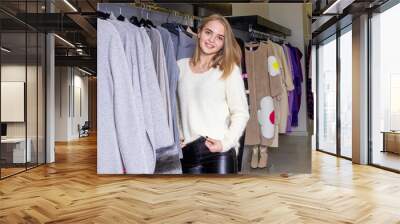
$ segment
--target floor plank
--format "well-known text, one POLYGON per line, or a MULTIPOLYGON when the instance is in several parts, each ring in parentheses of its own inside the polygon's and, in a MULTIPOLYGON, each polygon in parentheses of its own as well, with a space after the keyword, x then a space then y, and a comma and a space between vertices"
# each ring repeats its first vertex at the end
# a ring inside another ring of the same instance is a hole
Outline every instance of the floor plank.
POLYGON ((400 223, 400 175, 368 166, 353 165, 350 161, 338 158, 318 152, 313 152, 312 163, 312 174, 295 175, 285 178, 278 175, 260 176, 210 177, 186 176, 120 176, 112 175, 100 176, 96 174, 96 137, 89 137, 73 142, 56 144, 56 163, 42 166, 0 181, 0 223, 400 223))

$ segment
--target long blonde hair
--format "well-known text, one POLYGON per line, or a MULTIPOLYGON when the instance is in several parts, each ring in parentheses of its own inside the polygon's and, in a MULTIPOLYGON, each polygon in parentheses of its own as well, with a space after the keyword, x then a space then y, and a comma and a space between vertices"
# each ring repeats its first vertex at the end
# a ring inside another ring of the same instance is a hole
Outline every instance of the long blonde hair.
MULTIPOLYGON (((211 67, 215 68, 219 65, 219 69, 224 72, 220 78, 225 79, 230 75, 233 70, 235 65, 240 65, 241 55, 241 51, 239 46, 235 38, 230 25, 228 21, 222 16, 218 14, 213 14, 203 19, 202 23, 199 28, 198 32, 199 34, 208 22, 216 20, 222 23, 225 29, 224 44, 221 50, 213 57, 211 67)), ((198 40, 196 46, 192 60, 193 65, 196 65, 200 60, 200 44, 198 40)))

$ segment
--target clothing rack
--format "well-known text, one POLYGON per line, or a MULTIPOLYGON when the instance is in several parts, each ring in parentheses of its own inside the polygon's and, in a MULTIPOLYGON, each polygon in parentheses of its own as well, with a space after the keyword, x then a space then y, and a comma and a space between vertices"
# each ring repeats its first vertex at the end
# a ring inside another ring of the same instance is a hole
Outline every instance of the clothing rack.
POLYGON ((279 36, 272 34, 263 32, 256 30, 253 29, 251 23, 249 26, 249 31, 250 39, 254 39, 255 38, 271 40, 275 42, 285 42, 286 38, 281 36, 279 36))
POLYGON ((174 10, 158 6, 158 5, 150 3, 130 3, 130 4, 132 7, 148 9, 148 10, 156 12, 161 12, 169 14, 167 15, 180 16, 188 19, 201 21, 202 18, 200 17, 184 13, 174 10))
POLYGON ((157 6, 158 5, 147 3, 149 4, 143 3, 98 3, 98 10, 102 12, 115 14, 113 16, 117 16, 121 15, 128 19, 133 16, 150 20, 154 23, 158 25, 165 23, 177 23, 189 26, 193 26, 193 20, 201 21, 201 18, 196 16, 169 9, 157 6))
POLYGON ((255 38, 265 39, 269 39, 273 40, 277 42, 284 42, 287 36, 291 36, 291 30, 285 27, 264 18, 260 16, 254 15, 249 16, 229 16, 225 17, 229 22, 232 27, 234 32, 236 36, 246 41, 249 41, 255 38))
POLYGON ((251 29, 266 33, 272 34, 276 36, 286 37, 291 35, 291 29, 287 28, 269 20, 257 15, 251 15, 249 16, 229 16, 225 17, 233 28, 247 32, 251 29))

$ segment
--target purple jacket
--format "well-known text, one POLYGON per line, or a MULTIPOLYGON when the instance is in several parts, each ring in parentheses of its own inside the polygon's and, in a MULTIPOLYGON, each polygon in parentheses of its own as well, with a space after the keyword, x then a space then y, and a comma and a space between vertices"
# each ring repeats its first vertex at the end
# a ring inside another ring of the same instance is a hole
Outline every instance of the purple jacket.
MULTIPOLYGON (((300 110, 302 90, 301 85, 303 81, 303 77, 301 63, 301 59, 303 55, 299 49, 289 44, 286 44, 289 50, 290 56, 290 61, 292 69, 293 80, 294 86, 295 87, 293 91, 289 92, 288 97, 289 95, 289 109, 291 112, 291 117, 288 118, 289 120, 288 124, 291 124, 292 127, 297 127, 298 125, 298 115, 300 110)), ((289 130, 287 131, 290 131, 290 127, 289 130)))

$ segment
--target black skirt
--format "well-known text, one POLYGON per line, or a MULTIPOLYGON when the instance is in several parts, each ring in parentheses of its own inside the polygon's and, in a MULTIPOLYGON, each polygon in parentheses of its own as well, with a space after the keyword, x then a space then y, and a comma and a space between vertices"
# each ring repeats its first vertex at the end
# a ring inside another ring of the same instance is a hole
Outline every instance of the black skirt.
POLYGON ((205 144, 206 138, 201 137, 188 144, 182 148, 183 156, 181 160, 182 168, 183 173, 190 174, 237 174, 237 163, 236 150, 233 148, 225 152, 211 152, 205 144))

